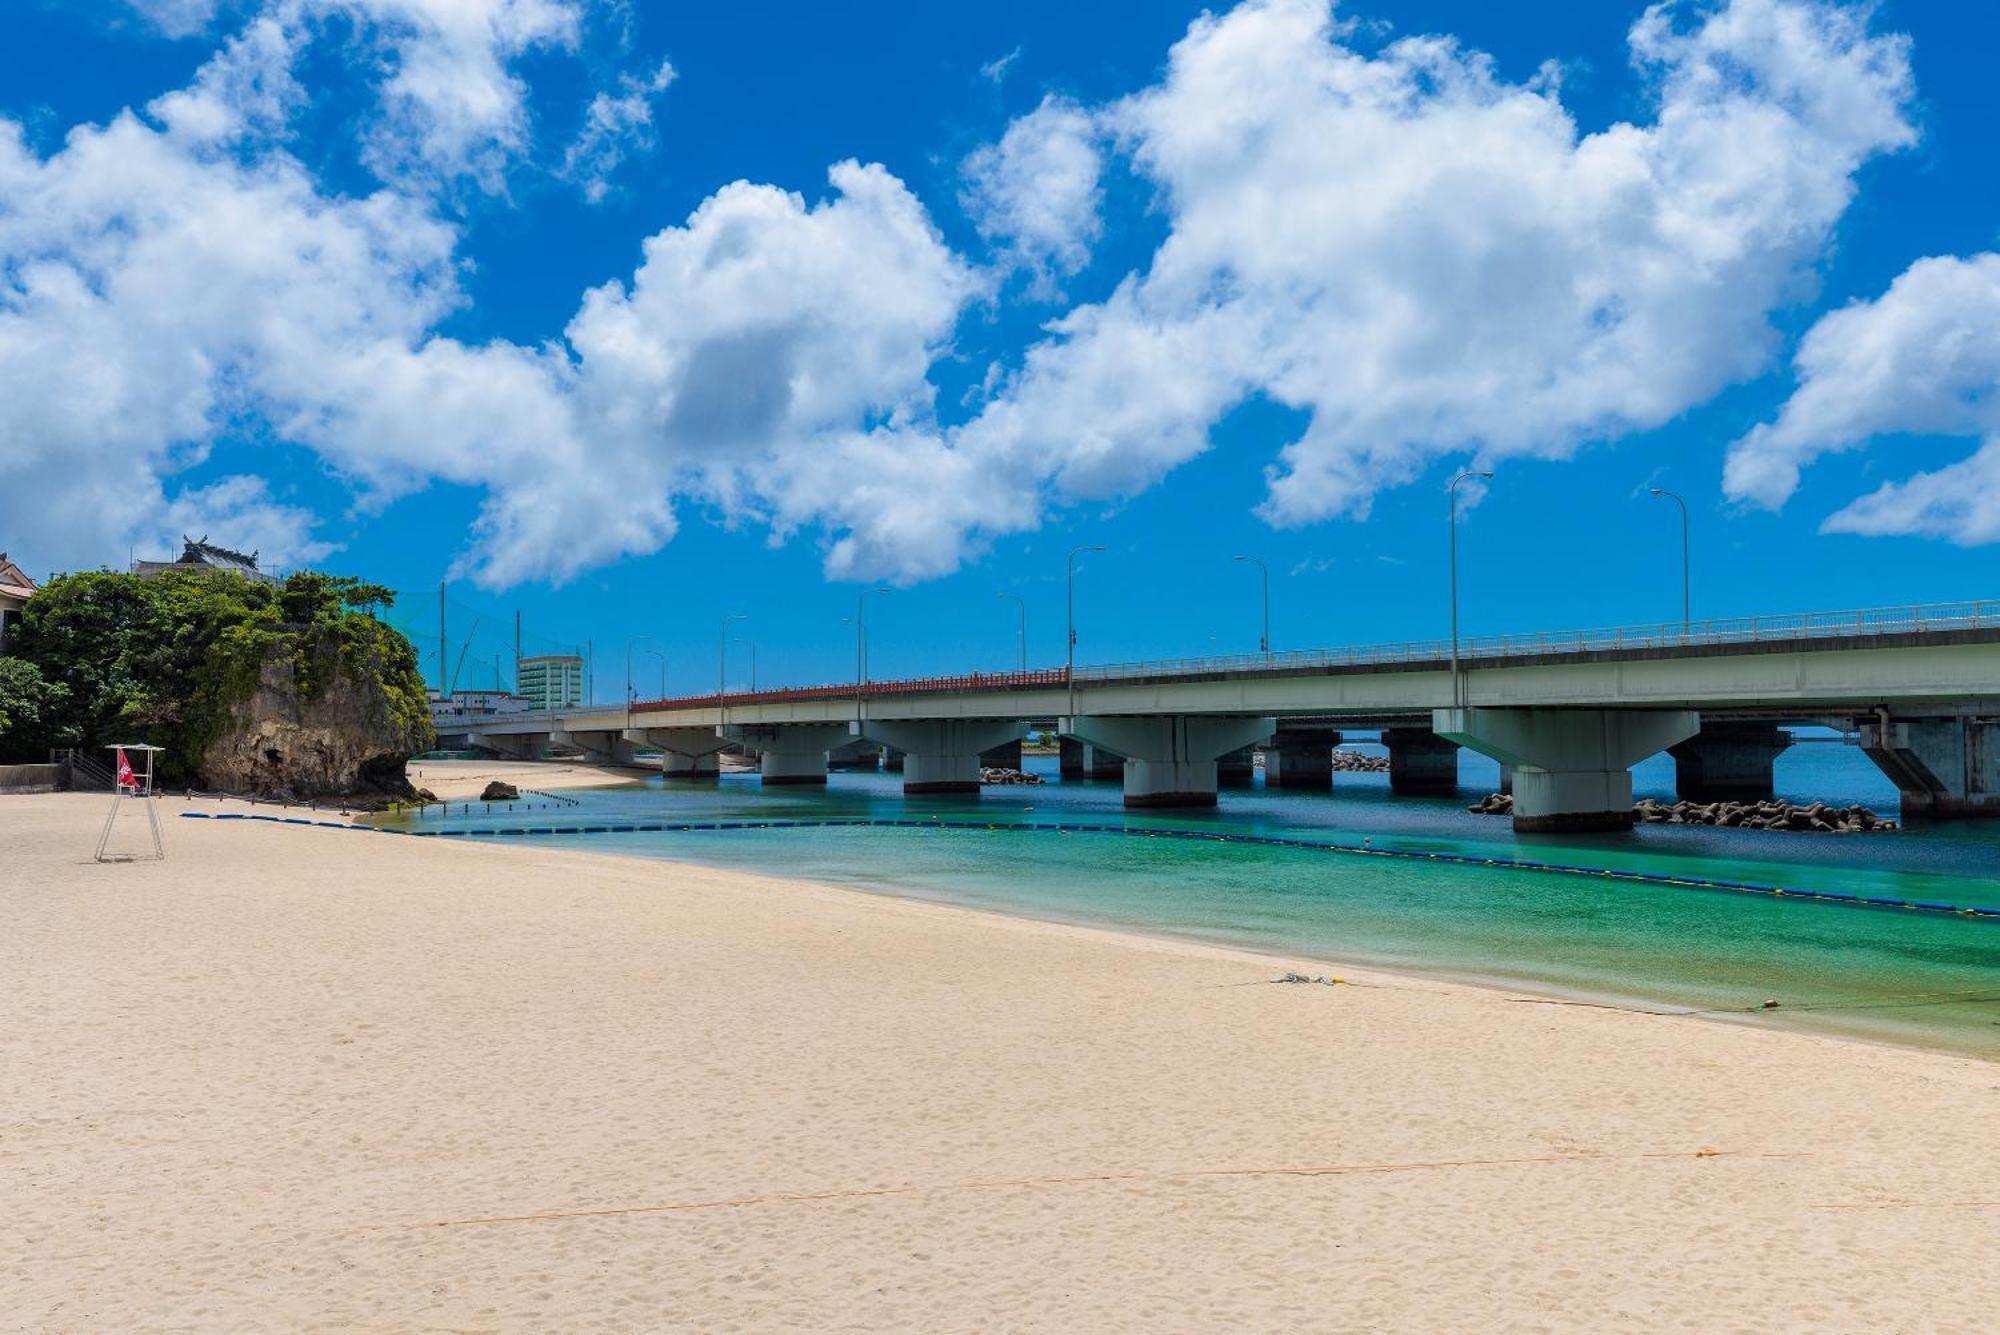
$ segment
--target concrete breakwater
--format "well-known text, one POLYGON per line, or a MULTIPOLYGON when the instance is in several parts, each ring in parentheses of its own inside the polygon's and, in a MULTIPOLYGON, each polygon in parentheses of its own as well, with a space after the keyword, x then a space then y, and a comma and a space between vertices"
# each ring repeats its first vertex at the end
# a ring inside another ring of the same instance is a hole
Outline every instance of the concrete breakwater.
MULTIPOLYGON (((1755 802, 1720 801, 1711 803, 1697 803, 1684 800, 1670 804, 1644 798, 1633 806, 1634 818, 1639 823, 1679 824, 1799 832, 1848 833, 1892 832, 1900 828, 1897 820, 1881 818, 1864 806, 1833 807, 1821 802, 1803 805, 1774 800, 1755 802)), ((1485 815, 1512 815, 1513 796, 1496 792, 1467 807, 1468 812, 1485 815)))

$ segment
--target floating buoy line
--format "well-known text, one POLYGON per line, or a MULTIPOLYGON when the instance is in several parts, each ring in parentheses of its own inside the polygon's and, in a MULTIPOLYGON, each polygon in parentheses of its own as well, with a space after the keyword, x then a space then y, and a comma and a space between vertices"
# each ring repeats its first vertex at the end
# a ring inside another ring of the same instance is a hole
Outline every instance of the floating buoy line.
POLYGON ((771 820, 639 822, 608 824, 422 830, 250 813, 182 812, 184 819, 249 820, 412 837, 489 839, 519 837, 649 833, 679 833, 846 828, 947 830, 1007 833, 1075 834, 1165 839, 1291 849, 1302 851, 1566 875, 1778 899, 1791 899, 1853 908, 1912 913, 2000 923, 2000 907, 1983 907, 1767 885, 1674 874, 1591 867, 1516 858, 1381 847, 1372 845, 1194 829, 1081 823, 1005 822, 935 818, 838 818, 771 820))

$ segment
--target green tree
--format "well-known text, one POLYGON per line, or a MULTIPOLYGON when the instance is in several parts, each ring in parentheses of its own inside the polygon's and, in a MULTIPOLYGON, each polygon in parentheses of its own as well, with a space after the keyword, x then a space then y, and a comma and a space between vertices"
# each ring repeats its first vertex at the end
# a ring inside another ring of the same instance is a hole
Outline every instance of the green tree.
POLYGON ((65 686, 47 681, 35 665, 22 657, 0 657, 0 763, 40 761, 50 747, 74 744, 78 739, 60 732, 58 723, 68 694, 65 686))
POLYGON ((413 648, 398 630, 355 608, 387 605, 394 597, 387 589, 350 578, 300 571, 276 586, 225 572, 173 572, 148 579, 107 572, 67 575, 50 581, 27 605, 13 651, 53 689, 38 708, 38 734, 67 739, 52 744, 98 745, 135 739, 166 747, 161 776, 168 782, 199 781, 200 757, 229 724, 232 708, 251 697, 274 656, 288 656, 297 690, 311 699, 341 678, 378 689, 388 702, 392 726, 414 752, 432 740, 427 698, 413 648))

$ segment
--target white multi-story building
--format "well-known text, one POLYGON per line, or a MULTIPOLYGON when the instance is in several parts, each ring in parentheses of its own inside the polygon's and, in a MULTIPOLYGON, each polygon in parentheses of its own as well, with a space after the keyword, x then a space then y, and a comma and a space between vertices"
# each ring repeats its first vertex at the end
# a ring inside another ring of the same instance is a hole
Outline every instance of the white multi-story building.
POLYGON ((517 685, 515 694, 527 700, 531 709, 553 709, 579 706, 584 702, 585 682, 584 659, 579 655, 538 655, 517 660, 517 685))

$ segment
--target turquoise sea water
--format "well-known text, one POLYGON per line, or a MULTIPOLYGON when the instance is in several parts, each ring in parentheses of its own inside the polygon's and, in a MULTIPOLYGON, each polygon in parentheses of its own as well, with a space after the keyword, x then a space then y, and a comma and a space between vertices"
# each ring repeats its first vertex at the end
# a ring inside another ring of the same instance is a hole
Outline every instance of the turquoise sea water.
MULTIPOLYGON (((1752 897, 1619 880, 1231 844, 1020 831, 820 828, 542 836, 536 843, 724 866, 1068 922, 1105 925, 1444 977, 1502 982, 1543 992, 1934 1046, 2000 1059, 2000 922, 1752 897)), ((473 805, 403 819, 412 828, 879 817, 1195 828, 1574 864, 2000 909, 2000 822, 1948 824, 1882 836, 1829 836, 1652 826, 1621 836, 1515 836, 1508 820, 1465 813, 1464 803, 1496 785, 1491 763, 1466 755, 1457 798, 1393 798, 1382 775, 1338 774, 1332 794, 1228 787, 1215 811, 1127 815, 1115 781, 987 788, 978 798, 903 800, 897 774, 833 774, 827 788, 762 788, 751 774, 698 785, 650 780, 568 793, 580 806, 524 815, 473 805)), ((1785 753, 1777 778, 1784 797, 1865 803, 1893 815, 1896 794, 1859 752, 1836 743, 1804 743, 1785 753)), ((1671 797, 1671 762, 1657 756, 1634 772, 1639 793, 1671 797)), ((1030 759, 1029 768, 1055 779, 1053 759, 1030 759)))

